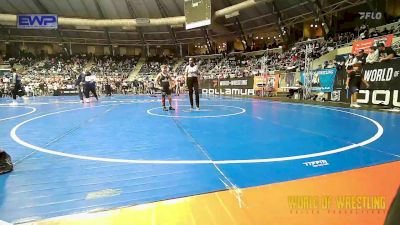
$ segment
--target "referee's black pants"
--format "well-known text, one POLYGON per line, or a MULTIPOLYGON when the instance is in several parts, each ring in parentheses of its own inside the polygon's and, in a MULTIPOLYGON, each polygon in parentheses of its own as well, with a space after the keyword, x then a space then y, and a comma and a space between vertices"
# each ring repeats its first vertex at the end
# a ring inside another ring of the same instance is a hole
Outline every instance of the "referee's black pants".
POLYGON ((191 106, 193 109, 193 92, 195 92, 195 96, 196 106, 199 107, 199 91, 198 78, 196 77, 188 77, 187 80, 187 84, 189 91, 189 97, 191 106))
POLYGON ((21 84, 15 84, 11 92, 12 92, 12 96, 15 101, 17 97, 18 94, 19 96, 19 92, 22 87, 21 88, 21 84))

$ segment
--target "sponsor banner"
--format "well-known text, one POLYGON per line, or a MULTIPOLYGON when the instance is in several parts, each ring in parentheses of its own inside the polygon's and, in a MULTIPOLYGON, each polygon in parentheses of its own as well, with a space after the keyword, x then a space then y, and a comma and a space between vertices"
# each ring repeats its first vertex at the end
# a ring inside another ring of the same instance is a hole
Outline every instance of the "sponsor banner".
POLYGON ((381 37, 367 39, 365 40, 355 41, 353 42, 352 51, 353 54, 357 54, 360 49, 364 49, 365 53, 369 53, 369 47, 378 43, 385 43, 385 46, 391 46, 393 39, 394 35, 392 34, 388 34, 390 35, 379 36, 381 37))
POLYGON ((54 90, 54 91, 53 95, 55 96, 59 96, 74 95, 78 95, 78 93, 77 89, 57 89, 59 90, 54 90))
POLYGON ((399 88, 400 80, 399 76, 400 70, 399 62, 400 64, 400 59, 395 59, 397 60, 392 60, 388 62, 377 63, 372 65, 365 65, 363 71, 364 80, 368 82, 372 85, 377 87, 377 88, 393 90, 399 88))
POLYGON ((349 102, 349 98, 346 95, 346 91, 348 90, 342 89, 336 89, 330 93, 329 98, 330 101, 339 102, 349 102))
POLYGON ((266 77, 267 85, 267 89, 272 90, 277 90, 279 87, 279 79, 280 75, 279 74, 275 74, 273 75, 267 74, 266 77))
POLYGON ((289 73, 284 73, 280 74, 279 87, 292 87, 296 85, 296 73, 294 72, 287 72, 289 73))
POLYGON ((219 94, 232 95, 254 95, 254 89, 253 87, 254 83, 254 79, 253 77, 249 77, 247 78, 236 78, 224 79, 202 80, 200 82, 200 86, 203 94, 214 94, 221 95, 219 94))
POLYGON ((395 59, 390 61, 372 64, 365 65, 363 69, 363 74, 364 80, 368 82, 370 86, 368 89, 362 87, 359 94, 358 98, 358 102, 361 103, 375 105, 383 105, 393 107, 400 107, 400 100, 399 96, 400 84, 400 59, 395 59))
MULTIPOLYGON (((334 89, 333 90, 337 70, 335 69, 337 68, 333 68, 329 69, 325 69, 313 71, 311 72, 312 74, 310 78, 311 80, 312 86, 311 90, 314 92, 332 92, 334 89)), ((301 81, 304 85, 304 72, 301 72, 301 81)))
MULTIPOLYGON (((374 105, 382 105, 390 107, 400 107, 400 100, 399 96, 400 84, 400 79, 399 75, 400 71, 400 59, 395 59, 390 61, 372 64, 368 64, 363 67, 363 77, 370 85, 368 89, 362 84, 358 97, 358 102, 360 103, 374 105)), ((338 71, 335 81, 335 90, 331 93, 330 100, 344 102, 350 102, 350 94, 345 88, 345 84, 347 77, 347 73, 345 69, 338 71)))
POLYGON ((279 86, 280 79, 280 75, 278 74, 270 75, 272 74, 266 74, 262 76, 255 76, 254 79, 254 90, 256 91, 260 91, 264 89, 262 88, 269 90, 277 90, 279 86))
POLYGON ((212 89, 202 88, 201 90, 202 94, 219 95, 255 95, 255 92, 253 88, 249 89, 241 89, 237 88, 227 89, 212 89))
POLYGON ((58 16, 54 14, 20 14, 22 15, 17 15, 17 28, 20 29, 57 29, 58 27, 58 16))
POLYGON ((0 69, 0 79, 2 79, 3 75, 5 77, 10 76, 11 69, 0 69))
POLYGON ((267 86, 267 83, 266 76, 255 76, 254 79, 254 85, 253 89, 256 91, 260 91, 261 90, 267 86))

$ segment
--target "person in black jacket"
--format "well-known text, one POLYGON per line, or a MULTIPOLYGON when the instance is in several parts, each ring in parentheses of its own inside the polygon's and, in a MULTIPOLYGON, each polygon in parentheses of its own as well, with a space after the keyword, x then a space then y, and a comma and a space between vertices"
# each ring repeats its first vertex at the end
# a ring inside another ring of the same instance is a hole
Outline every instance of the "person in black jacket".
POLYGON ((366 59, 368 55, 368 53, 367 55, 364 51, 364 49, 360 49, 358 52, 357 56, 356 57, 358 62, 364 65, 366 63, 366 59))

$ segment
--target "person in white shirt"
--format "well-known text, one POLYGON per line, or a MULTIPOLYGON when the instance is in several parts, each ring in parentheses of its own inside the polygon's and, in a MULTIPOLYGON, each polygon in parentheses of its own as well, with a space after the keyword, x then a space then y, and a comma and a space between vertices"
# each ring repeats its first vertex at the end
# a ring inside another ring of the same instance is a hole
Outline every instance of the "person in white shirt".
POLYGON ((85 99, 86 97, 85 102, 88 103, 90 102, 90 92, 93 94, 97 101, 98 101, 98 97, 96 91, 96 76, 93 74, 89 72, 87 72, 85 78, 85 87, 84 89, 85 99))
POLYGON ((379 51, 376 46, 371 46, 370 49, 370 51, 366 59, 366 63, 367 63, 371 64, 379 61, 379 51))
POLYGON ((199 86, 198 82, 200 74, 199 72, 198 65, 196 65, 193 58, 189 58, 189 65, 186 66, 185 71, 185 83, 188 88, 190 101, 191 109, 193 109, 193 92, 195 92, 196 109, 199 110, 199 86))
POLYGON ((24 89, 26 94, 26 96, 31 96, 31 90, 32 90, 30 85, 25 85, 24 89))
POLYGON ((177 93, 174 93, 178 96, 179 96, 181 91, 181 86, 180 88, 181 84, 181 79, 178 78, 176 74, 175 77, 175 81, 176 87, 174 88, 176 88, 175 92, 177 93))
POLYGON ((351 66, 352 66, 357 63, 357 58, 353 55, 355 54, 349 54, 347 61, 346 59, 345 67, 346 69, 351 66))

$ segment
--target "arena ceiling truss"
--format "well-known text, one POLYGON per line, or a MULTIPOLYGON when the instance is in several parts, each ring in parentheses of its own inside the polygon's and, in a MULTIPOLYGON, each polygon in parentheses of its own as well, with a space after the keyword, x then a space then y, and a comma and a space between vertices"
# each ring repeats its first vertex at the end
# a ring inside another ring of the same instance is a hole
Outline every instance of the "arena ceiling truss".
MULTIPOLYGON (((197 28, 189 30, 185 30, 184 0, 56 0, 2 0, 0 7, 0 41, 17 42, 58 43, 68 44, 105 45, 144 46, 144 44, 151 45, 175 45, 201 42, 205 41, 204 28, 197 28), (59 15, 59 27, 58 31, 42 30, 22 30, 16 28, 16 14, 53 13, 59 15)), ((232 0, 226 1, 212 0, 212 7, 213 15, 212 24, 206 28, 208 36, 211 40, 231 38, 235 37, 242 38, 246 35, 256 32, 274 32, 279 35, 281 27, 287 27, 318 17, 322 17, 352 7, 366 3, 368 0, 274 0, 232 0), (239 26, 241 31, 237 32, 239 26)))

